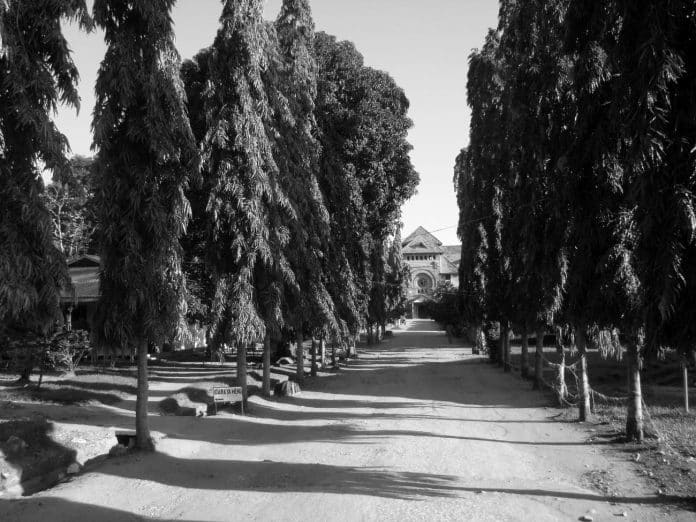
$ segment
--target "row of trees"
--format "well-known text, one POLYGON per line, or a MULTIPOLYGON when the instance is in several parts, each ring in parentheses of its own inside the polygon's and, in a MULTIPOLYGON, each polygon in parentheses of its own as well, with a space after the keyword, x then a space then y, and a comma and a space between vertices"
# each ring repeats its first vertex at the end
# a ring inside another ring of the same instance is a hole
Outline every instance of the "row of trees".
POLYGON ((419 179, 409 160, 407 97, 388 74, 367 67, 354 45, 315 31, 308 0, 285 0, 276 22, 263 21, 261 0, 225 0, 215 42, 182 65, 175 47, 171 16, 174 0, 95 0, 91 17, 81 0, 0 1, 0 155, 2 211, 0 238, 8 248, 0 251, 0 321, 19 329, 49 331, 59 314, 59 288, 69 284, 65 267, 66 244, 54 242, 55 231, 63 233, 63 224, 47 211, 53 200, 43 195, 37 159, 55 173, 56 184, 62 184, 61 172, 72 172, 66 156, 68 144, 49 118, 59 101, 78 107, 76 70, 60 27, 61 19, 76 18, 86 30, 95 25, 104 31, 107 50, 98 73, 93 123, 94 145, 93 184, 89 188, 96 229, 91 237, 101 258, 101 297, 95 317, 94 341, 105 348, 138 347, 137 446, 144 449, 151 447, 147 422, 147 346, 169 341, 192 319, 208 328, 212 342, 237 345, 239 383, 246 389, 246 346, 264 340, 264 392, 270 393, 270 342, 288 338, 298 342, 298 378, 305 376, 301 345, 306 334, 348 346, 361 327, 382 324, 402 306, 404 273, 400 257, 400 207, 414 192, 419 179))
POLYGON ((462 240, 461 305, 467 320, 480 327, 488 320, 500 321, 502 358, 509 370, 509 337, 512 326, 522 334, 523 372, 527 373, 527 333, 536 332, 535 384, 541 383, 543 331, 558 325, 571 332, 579 356, 581 421, 589 414, 590 390, 585 351, 591 346, 599 347, 605 355, 621 356, 625 349, 629 371, 628 438, 643 439, 640 375, 641 360, 669 346, 686 354, 694 351, 696 336, 692 320, 696 282, 696 217, 694 212, 696 120, 696 8, 691 1, 567 0, 516 2, 502 1, 498 28, 489 32, 483 47, 471 55, 467 91, 472 113, 470 146, 456 159, 455 178, 460 208, 459 236, 462 240))

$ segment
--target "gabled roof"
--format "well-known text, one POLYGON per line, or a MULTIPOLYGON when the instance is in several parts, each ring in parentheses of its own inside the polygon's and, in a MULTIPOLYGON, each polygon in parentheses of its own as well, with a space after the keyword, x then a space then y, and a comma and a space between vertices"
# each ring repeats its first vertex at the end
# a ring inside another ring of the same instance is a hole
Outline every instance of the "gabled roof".
POLYGON ((415 231, 406 238, 402 243, 402 252, 407 254, 412 253, 434 253, 439 254, 443 252, 442 247, 441 249, 442 243, 437 238, 422 227, 418 227, 415 231))
POLYGON ((94 255, 85 254, 71 259, 67 263, 68 267, 100 267, 100 256, 94 255))
POLYGON ((426 243, 432 243, 439 247, 443 244, 433 235, 421 226, 419 226, 415 231, 402 241, 402 247, 406 247, 410 243, 418 239, 424 240, 426 243))
POLYGON ((61 289, 61 301, 65 303, 71 303, 75 304, 89 302, 94 302, 99 299, 100 291, 99 278, 100 260, 99 256, 89 255, 84 255, 68 261, 68 270, 73 288, 61 289))

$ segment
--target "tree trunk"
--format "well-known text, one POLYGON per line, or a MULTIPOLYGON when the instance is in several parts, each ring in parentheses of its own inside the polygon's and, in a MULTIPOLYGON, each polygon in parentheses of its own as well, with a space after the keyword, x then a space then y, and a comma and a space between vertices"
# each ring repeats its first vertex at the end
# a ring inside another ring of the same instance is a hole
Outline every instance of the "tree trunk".
POLYGON ((149 394, 148 371, 148 341, 142 340, 138 343, 137 370, 136 419, 136 449, 143 451, 154 451, 154 444, 150 434, 148 419, 148 398, 149 394))
POLYGON ((527 328, 528 327, 524 326, 521 335, 521 376, 526 379, 529 375, 529 358, 528 335, 527 328))
POLYGON ((318 369, 317 366, 317 348, 316 339, 312 336, 311 345, 311 376, 316 377, 318 369))
POLYGON ((489 362, 492 363, 496 362, 500 348, 500 336, 497 343, 495 343, 493 338, 489 339, 489 353, 488 351, 489 358, 489 362))
POLYGON ((304 354, 303 343, 304 341, 302 329, 301 327, 297 327, 296 330, 296 381, 301 385, 304 381, 304 354))
POLYGON ((506 325, 504 336, 503 351, 503 362, 504 372, 509 373, 511 370, 511 343, 510 339, 511 333, 508 321, 506 325))
POLYGON ((689 405, 689 395, 688 372, 688 360, 685 354, 682 358, 682 368, 683 386, 684 404, 685 412, 689 413, 690 410, 689 405))
POLYGON ((267 398, 271 396, 270 372, 271 368, 271 342, 269 330, 267 328, 264 339, 263 358, 263 377, 262 388, 263 396, 267 398))
POLYGON ((626 434, 628 440, 643 443, 644 438, 642 400, 642 396, 640 370, 640 356, 637 336, 631 332, 628 339, 627 359, 629 380, 629 394, 627 411, 626 434))
POLYGON ((587 421, 591 415, 590 394, 590 389, 587 364, 586 339, 585 327, 582 325, 576 325, 576 332, 575 336, 577 349, 579 354, 580 378, 580 389, 578 390, 579 400, 579 420, 583 422, 587 421))
POLYGON ((28 357, 23 369, 22 370, 17 384, 23 385, 31 383, 31 375, 33 371, 35 364, 35 359, 34 348, 30 347, 28 351, 28 357))
POLYGON ((505 336, 508 330, 508 325, 507 320, 503 320, 505 321, 500 321, 499 334, 499 343, 497 357, 497 361, 499 367, 504 367, 505 361, 505 336))
POLYGON ((333 342, 332 340, 331 353, 331 363, 333 368, 335 368, 338 366, 337 361, 337 343, 335 339, 333 342))
POLYGON ((534 382, 533 389, 538 390, 542 390, 543 380, 543 373, 544 331, 542 327, 536 327, 535 363, 534 382))
POLYGON ((563 408, 566 404, 567 396, 568 392, 565 378, 566 364, 566 356, 565 349, 561 348, 561 360, 558 372, 557 380, 559 405, 563 408))
POLYGON ((320 368, 324 369, 326 362, 326 341, 324 337, 322 336, 320 340, 320 368))
POLYGON ((241 386, 244 410, 246 410, 246 404, 248 396, 247 383, 247 343, 238 343, 237 350, 237 383, 240 388, 241 386))

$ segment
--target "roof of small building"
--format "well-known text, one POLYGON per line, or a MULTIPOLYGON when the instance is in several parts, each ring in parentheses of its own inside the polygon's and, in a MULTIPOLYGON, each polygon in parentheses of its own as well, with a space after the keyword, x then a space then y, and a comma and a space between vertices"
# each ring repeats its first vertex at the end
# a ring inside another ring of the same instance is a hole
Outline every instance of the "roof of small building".
POLYGON ((61 289, 61 301, 65 303, 71 303, 75 304, 98 301, 100 295, 99 280, 99 274, 100 260, 99 256, 85 255, 77 258, 73 259, 68 262, 68 270, 72 284, 72 288, 61 289))

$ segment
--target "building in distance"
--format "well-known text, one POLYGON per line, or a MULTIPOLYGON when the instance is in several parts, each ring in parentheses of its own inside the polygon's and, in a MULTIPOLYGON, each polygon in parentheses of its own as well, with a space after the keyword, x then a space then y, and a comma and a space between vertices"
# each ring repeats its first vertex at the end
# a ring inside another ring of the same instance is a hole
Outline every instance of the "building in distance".
POLYGON ((425 229, 419 226, 416 230, 402 241, 402 258, 404 263, 410 267, 411 279, 408 291, 408 302, 412 318, 423 318, 426 314, 423 306, 430 300, 433 293, 438 284, 450 282, 455 288, 459 285, 458 276, 459 264, 461 256, 461 245, 443 245, 439 239, 425 229))

